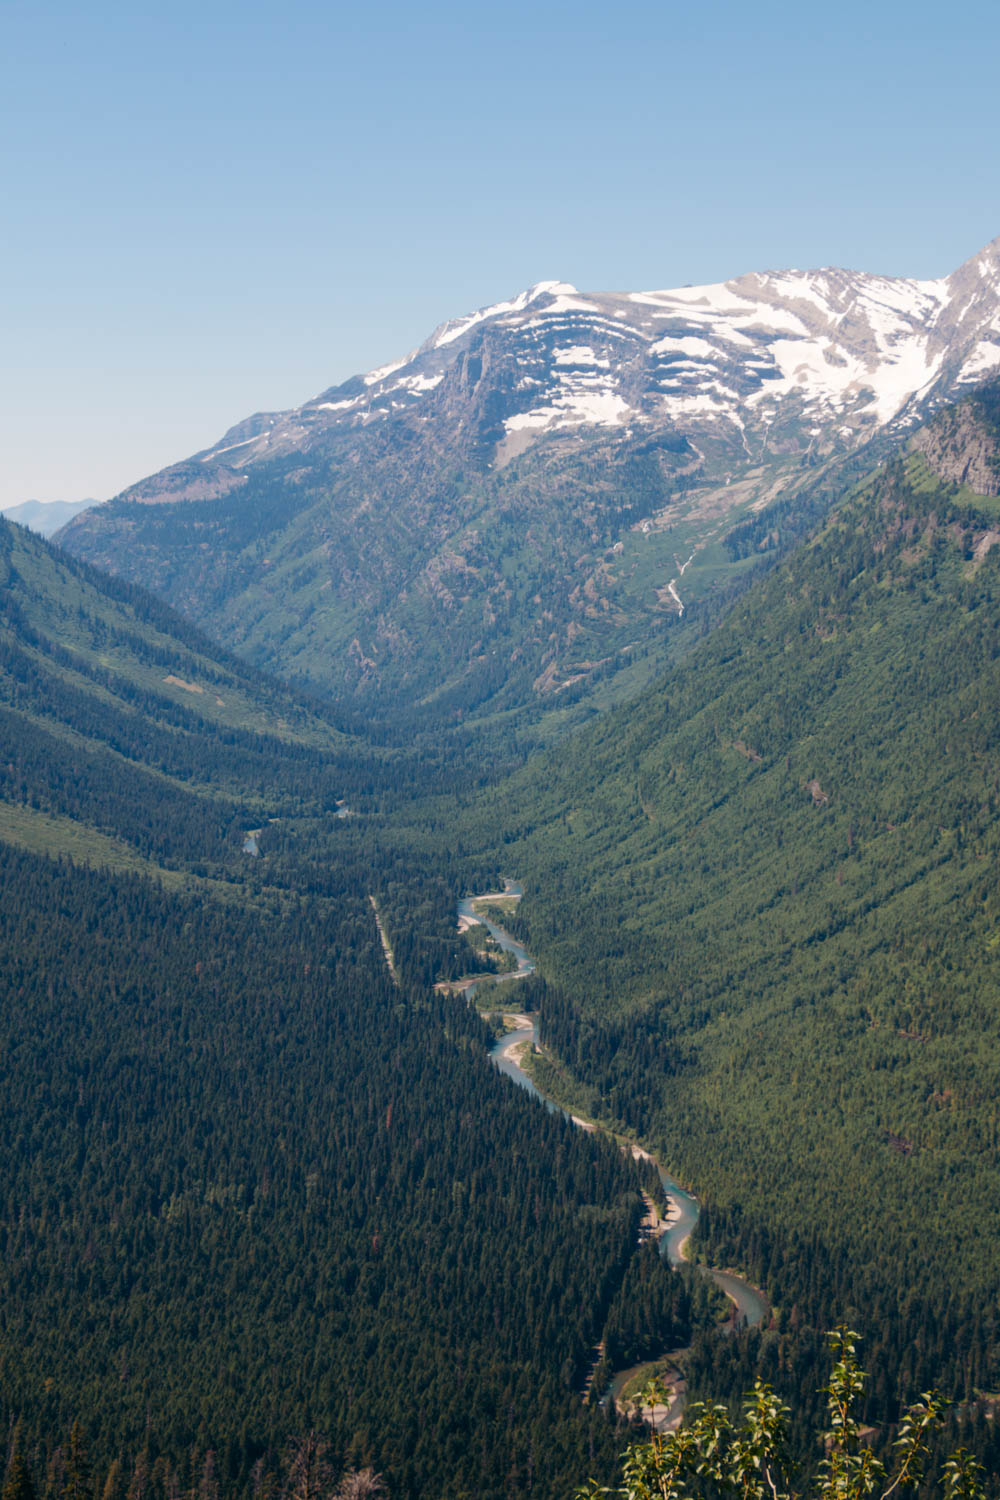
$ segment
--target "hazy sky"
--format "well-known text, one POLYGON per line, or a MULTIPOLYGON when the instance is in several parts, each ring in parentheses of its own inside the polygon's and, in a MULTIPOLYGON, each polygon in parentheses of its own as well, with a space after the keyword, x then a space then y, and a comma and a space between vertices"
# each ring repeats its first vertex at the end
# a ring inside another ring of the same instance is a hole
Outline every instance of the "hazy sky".
POLYGON ((171 0, 158 5, 4 0, 0 51, 3 358, 1 502, 107 495, 210 442, 250 411, 294 406, 351 374, 400 356, 441 322, 551 277, 589 289, 651 288, 722 279, 751 269, 832 264, 918 277, 943 275, 1000 233, 1000 7, 992 3, 766 3, 508 3, 484 8, 426 0, 361 9, 331 0, 171 0))

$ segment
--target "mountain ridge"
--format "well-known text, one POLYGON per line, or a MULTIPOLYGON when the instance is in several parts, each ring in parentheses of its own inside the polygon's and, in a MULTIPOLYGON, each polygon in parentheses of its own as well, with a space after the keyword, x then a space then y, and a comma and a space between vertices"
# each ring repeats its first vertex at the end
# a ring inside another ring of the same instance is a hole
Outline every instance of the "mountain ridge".
MULTIPOLYGON (((239 471, 268 453, 296 451, 332 430, 363 425, 400 410, 421 408, 472 344, 488 329, 527 332, 548 323, 558 346, 563 332, 585 329, 596 342, 643 339, 656 359, 649 377, 663 398, 658 411, 654 390, 630 405, 625 393, 635 380, 612 381, 600 375, 606 360, 588 345, 554 347, 554 364, 547 372, 549 402, 524 403, 504 419, 501 462, 519 449, 513 434, 551 432, 579 426, 615 427, 627 421, 727 419, 739 432, 746 425, 737 415, 737 401, 762 410, 761 422, 773 426, 771 399, 802 385, 820 405, 839 406, 852 434, 865 436, 866 424, 916 420, 909 402, 923 404, 1000 366, 1000 236, 949 275, 933 280, 890 277, 835 268, 749 272, 724 282, 666 290, 582 293, 568 283, 544 280, 505 301, 442 323, 420 346, 399 360, 357 375, 291 410, 256 413, 227 430, 217 443, 182 462, 207 464, 233 453, 223 467, 239 471), (751 388, 740 392, 721 383, 725 368, 751 388), (738 349, 749 350, 739 370, 738 349)), ((181 466, 173 466, 121 492, 134 500, 162 500, 172 492, 163 480, 181 466)), ((521 375, 522 386, 540 376, 521 375)))
POLYGON ((598 706, 640 690, 679 645, 670 628, 715 609, 770 550, 735 558, 721 545, 730 528, 778 502, 811 511, 875 458, 872 445, 900 443, 925 414, 972 388, 1000 361, 1000 243, 998 239, 946 278, 924 283, 841 271, 756 273, 714 286, 645 293, 581 294, 564 282, 543 282, 504 302, 443 324, 411 356, 329 389, 291 413, 256 413, 209 448, 73 520, 56 537, 68 550, 154 590, 208 633, 256 662, 380 713, 543 720, 557 728, 574 717, 573 698, 598 706))
POLYGON ((0 515, 43 536, 51 536, 82 510, 101 503, 95 499, 89 498, 81 501, 43 501, 32 499, 0 508, 0 515))

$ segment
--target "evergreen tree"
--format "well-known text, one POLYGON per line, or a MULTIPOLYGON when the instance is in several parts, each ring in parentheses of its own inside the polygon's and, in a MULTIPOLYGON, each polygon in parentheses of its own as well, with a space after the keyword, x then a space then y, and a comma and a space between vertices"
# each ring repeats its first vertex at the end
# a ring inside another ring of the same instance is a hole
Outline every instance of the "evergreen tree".
POLYGON ((67 1451, 64 1456, 64 1472, 62 1492, 63 1500, 91 1500, 93 1486, 88 1456, 80 1422, 76 1419, 72 1428, 67 1451))
POLYGON ((124 1492, 124 1483, 122 1467, 120 1460, 116 1458, 110 1466, 102 1491, 102 1500, 123 1500, 124 1492))
POLYGON ((15 1446, 7 1470, 0 1500, 36 1500, 36 1493, 30 1470, 20 1450, 19 1446, 15 1446))

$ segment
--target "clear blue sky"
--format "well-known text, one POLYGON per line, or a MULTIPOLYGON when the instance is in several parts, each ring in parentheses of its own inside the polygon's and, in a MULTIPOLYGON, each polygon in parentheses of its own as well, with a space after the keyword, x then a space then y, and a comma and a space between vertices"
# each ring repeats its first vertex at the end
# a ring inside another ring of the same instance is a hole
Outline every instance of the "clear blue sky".
POLYGON ((250 411, 297 405, 329 384, 403 354, 440 322, 549 277, 592 289, 655 287, 722 279, 754 268, 839 264, 898 275, 941 276, 1000 233, 1000 8, 994 3, 729 3, 506 3, 496 6, 390 0, 367 11, 332 0, 175 0, 157 5, 6 0, 0 50, 3 377, 1 502, 106 495, 213 440, 250 411))

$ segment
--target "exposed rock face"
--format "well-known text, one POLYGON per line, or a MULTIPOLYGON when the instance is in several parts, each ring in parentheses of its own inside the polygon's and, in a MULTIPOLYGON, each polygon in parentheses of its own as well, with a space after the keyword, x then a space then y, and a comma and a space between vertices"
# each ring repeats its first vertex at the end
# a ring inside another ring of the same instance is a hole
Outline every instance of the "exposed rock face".
POLYGON ((929 465, 942 479, 968 488, 983 496, 1000 496, 1000 464, 997 457, 997 434, 985 419, 978 403, 964 402, 939 414, 934 421, 914 434, 912 441, 914 447, 921 452, 929 465))

